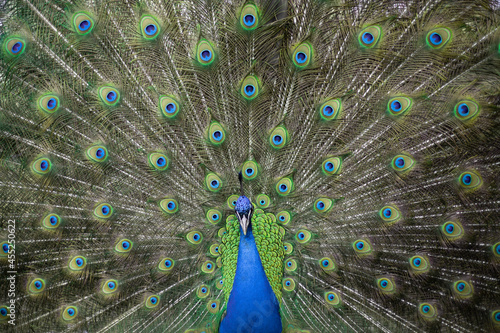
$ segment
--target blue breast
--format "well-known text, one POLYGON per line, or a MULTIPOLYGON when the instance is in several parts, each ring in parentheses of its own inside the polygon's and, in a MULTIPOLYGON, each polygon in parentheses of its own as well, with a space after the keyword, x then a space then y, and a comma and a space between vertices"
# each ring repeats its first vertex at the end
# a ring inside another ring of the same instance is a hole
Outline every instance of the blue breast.
POLYGON ((220 333, 282 333, 282 325, 279 310, 279 303, 266 277, 255 242, 251 227, 250 226, 245 237, 240 227, 240 239, 236 273, 232 289, 227 306, 227 312, 220 326, 220 333))

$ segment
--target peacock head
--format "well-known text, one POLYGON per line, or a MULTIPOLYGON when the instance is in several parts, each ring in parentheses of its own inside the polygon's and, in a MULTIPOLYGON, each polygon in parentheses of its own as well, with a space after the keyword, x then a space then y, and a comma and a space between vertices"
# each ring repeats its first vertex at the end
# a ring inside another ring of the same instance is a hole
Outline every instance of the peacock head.
POLYGON ((253 209, 250 199, 244 195, 243 191, 242 180, 242 174, 240 171, 239 175, 241 195, 237 200, 235 206, 235 211, 244 234, 245 235, 250 224, 251 216, 253 209))

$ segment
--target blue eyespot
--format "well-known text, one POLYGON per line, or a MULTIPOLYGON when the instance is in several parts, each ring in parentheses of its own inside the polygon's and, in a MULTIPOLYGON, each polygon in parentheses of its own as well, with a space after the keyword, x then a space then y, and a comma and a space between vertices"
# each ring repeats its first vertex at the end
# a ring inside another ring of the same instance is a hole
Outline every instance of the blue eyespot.
POLYGON ((500 255, 500 244, 496 246, 496 253, 500 255))
POLYGON ((416 257, 413 261, 413 264, 417 267, 419 267, 421 264, 421 259, 417 258, 416 257))
POLYGON ((437 45, 441 44, 442 40, 442 38, 440 34, 436 33, 432 33, 429 38, 432 44, 437 45))
POLYGON ((323 260, 322 263, 323 267, 327 267, 329 265, 329 261, 327 260, 323 260))
POLYGON ((500 322, 500 312, 498 312, 497 314, 496 312, 495 319, 495 320, 500 322))
POLYGON ((75 313, 74 309, 71 308, 67 310, 67 313, 71 316, 73 316, 75 313))
POLYGON ((40 163, 40 168, 42 171, 46 171, 48 169, 49 165, 48 161, 46 160, 42 160, 40 163))
POLYGON ((244 87, 244 91, 247 96, 249 96, 253 95, 255 91, 255 87, 252 85, 247 85, 244 87))
POLYGON ((465 288, 465 284, 462 282, 457 285, 457 290, 459 291, 463 291, 465 288))
POLYGON ((34 284, 37 289, 40 289, 42 287, 42 283, 40 281, 36 281, 34 284))
POLYGON ((286 219, 284 215, 280 215, 279 218, 280 221, 285 221, 285 219, 286 219))
POLYGON ((165 107, 165 112, 169 114, 171 114, 175 113, 176 109, 176 105, 173 103, 168 103, 165 107))
POLYGON ((406 165, 405 164, 404 158, 400 157, 399 157, 395 160, 395 164, 397 168, 402 168, 406 165))
POLYGON ((127 241, 123 241, 122 244, 123 249, 128 249, 130 246, 130 242, 127 241))
POLYGON ((16 54, 22 50, 23 46, 24 45, 20 42, 16 42, 12 47, 11 50, 13 54, 16 54))
POLYGON ((217 214, 213 214, 212 217, 213 220, 216 221, 219 219, 219 215, 217 214))
POLYGON ((286 192, 288 190, 288 186, 285 184, 281 184, 279 187, 280 192, 286 192))
POLYGON ((245 170, 245 174, 248 176, 252 176, 254 173, 254 169, 252 168, 248 168, 245 170))
POLYGON ((426 305, 422 307, 422 311, 425 313, 428 313, 430 311, 430 307, 427 305, 426 305))
POLYGON ((219 247, 215 247, 214 251, 215 249, 215 253, 216 251, 218 254, 219 250, 219 247))
POLYGON ((206 268, 210 270, 212 268, 212 264, 211 263, 207 263, 206 268))
POLYGON ((152 304, 156 304, 157 302, 157 298, 156 297, 152 297, 151 299, 150 297, 150 301, 152 304))
POLYGON ((108 284, 108 288, 112 290, 113 289, 117 286, 116 285, 114 282, 109 282, 108 284))
POLYGON ((301 241, 302 240, 305 238, 305 234, 302 232, 301 231, 298 235, 298 237, 301 241))
POLYGON ((172 261, 167 259, 166 261, 165 259, 165 265, 167 268, 171 266, 172 265, 172 261))
POLYGON ((291 267, 292 266, 292 262, 290 261, 288 261, 287 264, 288 267, 291 267))
POLYGON ((236 200, 232 202, 232 205, 235 206, 236 204, 236 200))
POLYGON ((212 303, 211 304, 211 308, 215 309, 217 306, 218 305, 214 302, 212 303))
POLYGON ((106 205, 103 205, 101 209, 102 214, 106 216, 107 215, 110 213, 110 207, 106 205))
POLYGON ((364 243, 360 241, 356 243, 356 247, 358 250, 362 250, 364 247, 364 243))
POLYGON ((364 34, 363 32, 362 39, 365 44, 370 44, 374 41, 374 37, 371 33, 367 32, 365 32, 364 34))
POLYGON ((402 106, 401 102, 397 101, 399 100, 395 100, 393 101, 392 101, 390 106, 392 111, 397 112, 401 111, 402 110, 402 106))
POLYGON ((219 130, 213 132, 212 136, 214 140, 219 141, 221 140, 223 136, 221 131, 219 130))
POLYGON ((51 110, 55 108, 57 104, 57 102, 55 98, 50 98, 47 102, 46 106, 47 108, 47 109, 51 110))
POLYGON ((51 216, 49 220, 51 225, 55 225, 59 222, 58 221, 57 217, 53 216, 51 216))
POLYGON ((168 209, 171 210, 175 209, 176 206, 174 202, 173 201, 169 201, 167 205, 168 209))
POLYGON ((287 251, 288 250, 288 246, 284 245, 284 250, 287 251))
POLYGON ((4 253, 8 253, 9 249, 9 245, 7 244, 3 244, 2 247, 2 249, 4 253))
POLYGON ((286 286, 290 286, 291 284, 291 282, 290 281, 286 281, 285 284, 286 286))
POLYGON ((219 181, 215 179, 210 182, 210 186, 214 189, 217 189, 218 188, 220 183, 219 182, 219 181))
POLYGON ((109 102, 114 102, 116 100, 117 96, 116 92, 112 91, 110 91, 106 96, 106 100, 109 102))
POLYGON ((0 309, 0 313, 2 316, 6 316, 7 314, 7 310, 5 308, 1 308, 3 309, 0 309))
POLYGON ((467 104, 463 103, 458 106, 458 113, 462 116, 467 116, 469 113, 469 106, 468 108, 467 104))
POLYGON ((323 210, 325 207, 325 205, 323 201, 318 201, 316 205, 316 206, 319 210, 323 210))
POLYGON ((95 153, 95 155, 97 159, 101 159, 105 156, 105 152, 104 149, 100 148, 98 148, 95 153))
POLYGON ((386 288, 388 284, 388 281, 386 280, 382 280, 380 283, 380 284, 382 288, 386 288))
POLYGON ((200 238, 201 237, 200 234, 196 233, 193 235, 193 239, 196 241, 198 241, 200 238))
POLYGON ((144 30, 146 34, 146 35, 150 36, 154 35, 157 31, 157 29, 156 25, 152 24, 150 24, 146 26, 144 30))
POLYGON ((333 107, 329 105, 325 105, 323 109, 323 114, 328 117, 331 117, 329 116, 333 115, 334 111, 333 107))
POLYGON ((200 58, 204 61, 208 61, 210 60, 212 56, 212 52, 210 50, 206 49, 200 52, 200 58))
POLYGON ((470 185, 472 180, 472 178, 471 174, 467 173, 462 176, 462 182, 466 185, 470 185))
POLYGON ((295 58, 297 62, 297 63, 301 64, 305 63, 307 59, 307 55, 303 52, 297 52, 295 58))
POLYGON ((334 169, 334 164, 331 162, 327 162, 325 165, 325 170, 329 172, 332 172, 334 169))
POLYGON ((76 260, 77 267, 78 265, 79 267, 83 265, 83 260, 79 258, 76 260))
POLYGON ((162 167, 164 167, 166 164, 166 159, 163 157, 159 157, 156 162, 157 166, 162 167))
POLYGON ((250 26, 254 25, 255 21, 255 17, 253 15, 249 14, 248 14, 244 16, 244 20, 243 20, 245 25, 249 27, 252 27, 250 26))
POLYGON ((449 223, 446 227, 446 232, 450 234, 452 234, 454 230, 454 225, 450 223, 450 225, 449 223))
POLYGON ((333 301, 335 297, 334 294, 329 294, 328 297, 329 300, 332 301, 333 301))
POLYGON ((283 142, 283 139, 281 135, 277 135, 273 136, 273 142, 274 144, 279 145, 283 142))
POLYGON ((392 214, 392 210, 389 208, 385 208, 387 209, 384 209, 383 213, 384 217, 389 218, 390 218, 392 214))
POLYGON ((203 287, 202 289, 201 287, 201 292, 203 293, 207 293, 207 288, 203 287))
POLYGON ((79 25, 79 29, 83 32, 87 30, 91 25, 90 21, 88 20, 82 20, 79 25))

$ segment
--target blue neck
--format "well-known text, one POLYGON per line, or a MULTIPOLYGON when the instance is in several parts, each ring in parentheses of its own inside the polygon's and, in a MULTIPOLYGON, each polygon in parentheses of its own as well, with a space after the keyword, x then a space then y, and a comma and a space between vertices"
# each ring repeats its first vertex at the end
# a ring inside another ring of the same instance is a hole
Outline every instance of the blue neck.
POLYGON ((232 333, 236 332, 247 333, 282 333, 282 325, 279 310, 279 303, 265 274, 255 242, 250 224, 245 237, 240 227, 240 239, 236 273, 231 293, 228 302, 226 315, 221 323, 219 333, 232 333))

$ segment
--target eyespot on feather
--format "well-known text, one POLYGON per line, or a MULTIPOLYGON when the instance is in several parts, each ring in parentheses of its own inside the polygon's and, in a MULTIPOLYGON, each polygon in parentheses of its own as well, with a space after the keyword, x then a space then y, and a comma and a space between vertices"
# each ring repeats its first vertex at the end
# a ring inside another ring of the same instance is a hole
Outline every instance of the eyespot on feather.
POLYGON ((439 49, 446 45, 451 39, 452 35, 451 31, 447 28, 441 27, 442 28, 437 28, 432 30, 427 33, 426 40, 427 45, 431 48, 435 50, 439 49))
POLYGON ((90 33, 94 28, 94 22, 92 18, 87 14, 83 12, 78 12, 73 15, 72 21, 73 23, 73 27, 76 33, 80 35, 86 35, 90 33))

